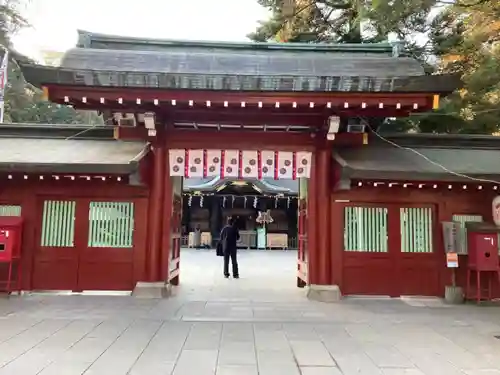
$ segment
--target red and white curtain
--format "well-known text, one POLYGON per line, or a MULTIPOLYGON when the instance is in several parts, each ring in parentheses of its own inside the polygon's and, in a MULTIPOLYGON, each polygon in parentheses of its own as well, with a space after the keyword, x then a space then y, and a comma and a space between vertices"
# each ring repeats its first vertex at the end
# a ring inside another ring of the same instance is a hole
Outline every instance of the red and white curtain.
POLYGON ((183 149, 174 149, 169 151, 170 175, 186 177, 210 177, 255 178, 294 179, 310 177, 311 165, 311 152, 261 151, 243 150, 183 149))

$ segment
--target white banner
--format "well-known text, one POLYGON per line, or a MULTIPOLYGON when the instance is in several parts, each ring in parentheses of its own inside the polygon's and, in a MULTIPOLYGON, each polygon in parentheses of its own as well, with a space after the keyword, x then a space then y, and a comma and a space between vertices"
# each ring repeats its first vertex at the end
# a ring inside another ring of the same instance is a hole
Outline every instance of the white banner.
POLYGON ((308 178, 310 177, 311 167, 311 152, 297 152, 296 155, 296 178, 308 178))
POLYGON ((242 174, 241 172, 242 177, 251 178, 258 178, 258 168, 259 170, 258 161, 258 151, 242 151, 242 161, 241 165, 242 167, 242 174))
POLYGON ((201 148, 196 150, 188 150, 188 167, 187 169, 188 173, 188 177, 203 177, 204 167, 204 152, 201 148))
POLYGON ((278 156, 277 171, 278 179, 292 179, 293 177, 293 165, 294 161, 293 159, 294 155, 293 152, 278 152, 278 156))
POLYGON ((239 167, 240 163, 239 158, 239 150, 225 150, 224 155, 223 163, 224 167, 224 177, 238 177, 239 175, 239 167))
POLYGON ((261 168, 262 178, 274 178, 275 176, 275 152, 273 151, 261 151, 261 168))
POLYGON ((215 177, 220 176, 221 172, 221 150, 207 150, 207 157, 206 176, 209 177, 215 177))
POLYGON ((186 164, 185 157, 185 149, 174 149, 169 151, 169 158, 170 176, 180 176, 185 177, 185 168, 186 164))

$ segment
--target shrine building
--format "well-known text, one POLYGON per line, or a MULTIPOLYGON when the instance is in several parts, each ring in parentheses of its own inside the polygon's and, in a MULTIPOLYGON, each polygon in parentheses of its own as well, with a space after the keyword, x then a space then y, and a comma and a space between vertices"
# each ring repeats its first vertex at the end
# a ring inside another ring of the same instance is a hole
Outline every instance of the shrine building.
MULTIPOLYGON (((181 247, 195 227, 205 234, 207 244, 213 246, 225 216, 238 217, 240 229, 252 236, 246 247, 269 248, 261 241, 276 241, 297 249, 297 286, 309 288, 311 298, 335 300, 342 294, 442 296, 450 276, 445 260, 440 221, 491 221, 491 200, 496 194, 500 172, 500 141, 496 137, 415 135, 406 134, 379 136, 376 132, 385 119, 438 109, 440 98, 459 87, 455 78, 443 75, 426 75, 420 63, 389 44, 313 44, 229 43, 143 39, 80 32, 78 45, 66 53, 59 67, 30 64, 20 65, 27 81, 43 90, 49 101, 81 110, 96 110, 104 114, 105 126, 0 124, 0 223, 15 216, 23 222, 18 273, 11 271, 11 278, 20 278, 22 290, 134 290, 182 283, 181 247)), ((8 272, 0 265, 0 279, 6 280, 8 272)))
POLYGON ((208 178, 190 178, 184 179, 184 193, 182 221, 183 225, 184 246, 187 242, 188 247, 196 247, 193 240, 196 227, 201 231, 201 247, 215 247, 219 237, 219 233, 229 217, 233 217, 240 232, 241 240, 238 247, 244 249, 296 249, 298 244, 298 194, 299 184, 298 180, 275 180, 270 178, 262 179, 255 178, 239 179, 232 179, 216 177, 208 178), (269 214, 269 222, 263 223, 258 212, 269 214))

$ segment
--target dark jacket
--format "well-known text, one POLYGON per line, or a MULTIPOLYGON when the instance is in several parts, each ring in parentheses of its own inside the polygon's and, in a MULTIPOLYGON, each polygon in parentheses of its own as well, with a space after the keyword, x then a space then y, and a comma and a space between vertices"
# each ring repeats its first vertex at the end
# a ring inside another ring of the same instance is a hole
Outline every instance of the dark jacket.
POLYGON ((227 252, 236 251, 237 247, 237 242, 240 238, 239 229, 235 226, 226 225, 222 230, 220 236, 221 240, 223 240, 224 252, 227 252))

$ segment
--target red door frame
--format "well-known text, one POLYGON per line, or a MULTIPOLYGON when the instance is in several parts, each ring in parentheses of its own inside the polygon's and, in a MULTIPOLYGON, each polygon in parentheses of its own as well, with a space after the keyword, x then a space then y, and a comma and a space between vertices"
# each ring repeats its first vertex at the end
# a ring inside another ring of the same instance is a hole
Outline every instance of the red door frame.
POLYGON ((438 234, 439 224, 437 220, 437 204, 389 203, 350 202, 342 204, 342 211, 343 234, 345 230, 345 218, 344 213, 346 207, 367 207, 387 208, 388 249, 386 253, 353 252, 345 251, 342 240, 343 266, 342 274, 343 278, 343 288, 349 295, 351 290, 348 283, 350 269, 361 268, 363 276, 368 275, 364 282, 368 286, 374 288, 372 292, 368 289, 360 291, 360 294, 385 294, 395 298, 403 295, 416 293, 406 293, 414 283, 414 279, 404 279, 413 276, 408 273, 408 269, 416 269, 416 273, 430 269, 434 274, 435 281, 431 287, 427 289, 429 295, 439 295, 440 280, 440 262, 438 242, 439 238, 438 234), (401 252, 400 208, 432 208, 432 234, 433 253, 405 253, 401 252), (380 265, 379 272, 386 280, 376 280, 370 279, 370 265, 374 266, 374 261, 380 265), (382 288, 384 292, 379 293, 382 288))
POLYGON ((76 292, 99 289, 114 290, 132 290, 135 283, 143 278, 145 261, 143 252, 139 250, 143 245, 144 232, 146 227, 140 223, 145 219, 147 211, 147 198, 117 199, 102 197, 66 197, 46 195, 39 195, 37 199, 37 211, 35 229, 34 263, 32 289, 52 290, 70 290, 76 292), (89 220, 89 210, 90 202, 130 202, 134 204, 134 223, 133 248, 92 248, 88 246, 89 220), (75 212, 75 230, 73 247, 42 247, 41 242, 43 215, 43 205, 46 200, 59 201, 76 201, 75 212), (113 278, 113 274, 122 274, 116 271, 120 268, 125 268, 123 276, 126 280, 117 281, 119 278, 113 278), (98 275, 104 275, 109 279, 101 284, 98 275), (89 265, 98 268, 90 271, 81 268, 89 265), (56 280, 46 279, 55 275, 56 280), (91 281, 83 281, 88 276, 91 281), (66 278, 61 280, 60 275, 66 278), (62 266, 57 264, 63 262, 62 266))
POLYGON ((303 288, 308 284, 308 256, 307 252, 308 242, 308 230, 307 232, 308 213, 307 198, 303 198, 299 197, 298 206, 298 249, 297 272, 297 286, 303 288))
POLYGON ((81 249, 86 243, 86 231, 77 230, 81 222, 85 222, 87 216, 81 203, 82 199, 77 197, 70 197, 47 195, 38 195, 36 205, 35 242, 33 264, 32 289, 39 290, 65 290, 78 291, 79 253, 81 249), (42 246, 42 236, 44 205, 45 201, 66 202, 75 202, 74 242, 72 247, 46 247, 42 246))
MULTIPOLYGON (((210 131, 172 130, 168 134, 165 141, 166 153, 166 168, 164 169, 165 191, 163 218, 163 228, 171 228, 164 231, 162 242, 163 247, 162 256, 161 278, 173 285, 178 285, 180 276, 180 261, 182 203, 182 191, 180 198, 180 203, 175 200, 172 190, 172 181, 170 176, 169 159, 169 150, 178 148, 199 149, 225 149, 229 148, 236 149, 258 150, 267 149, 281 151, 310 151, 314 160, 317 148, 317 140, 308 134, 288 133, 285 138, 282 133, 273 133, 265 134, 248 131, 240 132, 230 132, 222 134, 210 131), (180 208, 174 208, 175 204, 180 204, 180 208)), ((307 245, 302 251, 298 251, 297 266, 297 286, 303 286, 309 283, 311 273, 309 261, 309 254, 304 253, 311 248, 315 249, 316 239, 311 235, 307 240, 307 245)), ((305 233, 309 232, 308 228, 314 227, 316 211, 314 204, 307 202, 307 216, 306 225, 302 227, 305 233)), ((311 176, 308 180, 309 189, 315 189, 317 184, 311 182, 316 165, 313 160, 311 176)), ((308 196, 316 196, 316 191, 308 191, 308 196)))

